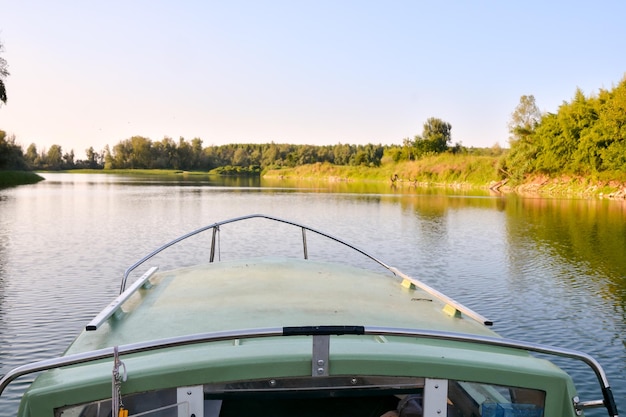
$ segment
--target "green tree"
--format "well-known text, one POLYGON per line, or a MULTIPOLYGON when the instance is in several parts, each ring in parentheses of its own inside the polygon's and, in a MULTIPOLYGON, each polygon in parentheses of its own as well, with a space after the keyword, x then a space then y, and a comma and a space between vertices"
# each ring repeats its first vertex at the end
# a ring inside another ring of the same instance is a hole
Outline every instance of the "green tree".
POLYGON ((611 91, 601 91, 598 98, 600 108, 597 123, 597 129, 604 133, 604 138, 603 147, 600 151, 602 162, 602 168, 609 170, 619 170, 626 171, 626 76, 620 84, 611 91))
POLYGON ((120 142, 113 147, 112 152, 107 153, 105 156, 105 168, 116 169, 131 168, 131 158, 132 148, 131 144, 129 140, 125 140, 120 142))
MULTIPOLYGON (((7 100, 6 87, 4 81, 7 76, 10 75, 7 69, 7 62, 4 58, 0 56, 0 103, 6 104, 7 100)), ((2 44, 0 41, 0 53, 4 49, 2 44)))
POLYGON ((403 148, 399 146, 390 146, 385 149, 385 153, 384 155, 385 157, 390 159, 394 162, 398 162, 407 158, 403 158, 403 148))
POLYGON ((30 166, 34 167, 38 166, 40 162, 39 159, 40 159, 38 153, 36 145, 32 142, 27 149, 25 156, 25 160, 30 166))
POLYGON ((104 165, 104 169, 114 169, 115 167, 115 160, 111 152, 108 143, 104 148, 103 153, 104 165))
POLYGON ((191 144, 185 141, 184 137, 180 137, 177 149, 177 164, 172 168, 183 170, 191 170, 193 163, 193 150, 191 144))
POLYGON ((150 139, 140 136, 134 136, 130 138, 131 146, 131 168, 140 168, 147 169, 151 168, 152 155, 151 150, 152 146, 152 142, 150 139))
MULTIPOLYGON (((563 127, 559 118, 556 114, 548 113, 543 117, 541 122, 535 132, 537 147, 531 147, 537 151, 536 166, 538 171, 549 174, 560 172, 564 168, 563 161, 571 161, 571 155, 576 148, 576 142, 563 132, 563 127)), ((531 149, 530 143, 526 143, 526 148, 531 149)), ((520 152, 517 146, 515 146, 516 152, 520 152)), ((523 153, 520 157, 526 157, 523 153)), ((520 141, 519 144, 524 143, 520 141)))
POLYGON ((534 131, 541 119, 541 113, 537 106, 533 95, 521 95, 520 101, 514 112, 512 113, 509 125, 510 138, 511 144, 516 141, 528 138, 534 131))
POLYGON ((69 153, 65 153, 63 156, 63 169, 71 169, 75 168, 75 156, 73 148, 69 153))
POLYGON ((444 152, 448 149, 448 145, 451 140, 451 124, 440 119, 432 117, 425 122, 423 128, 422 139, 430 143, 430 147, 433 152, 438 153, 444 152))
POLYGON ((571 103, 564 103, 559 109, 559 118, 562 130, 562 141, 564 146, 559 147, 562 149, 566 146, 573 147, 571 154, 563 152, 559 161, 565 167, 569 170, 578 173, 597 172, 601 162, 599 154, 599 145, 601 146, 602 138, 604 134, 596 130, 598 115, 595 99, 585 97, 581 89, 577 89, 574 98, 571 103))
POLYGON ((237 147, 233 155, 232 160, 230 165, 239 166, 241 167, 248 166, 250 162, 249 157, 249 155, 245 148, 241 147, 237 147))
POLYGON ((166 136, 160 141, 153 144, 151 148, 152 150, 151 167, 157 169, 170 169, 178 166, 178 156, 176 144, 172 138, 166 136))
POLYGON ((384 152, 384 148, 380 145, 366 144, 368 145, 361 145, 357 147, 357 151, 353 158, 353 165, 380 166, 382 157, 384 152))
POLYGON ((62 146, 54 144, 50 148, 46 153, 45 164, 45 168, 52 170, 60 170, 63 168, 64 162, 62 150, 62 146))
POLYGON ((23 151, 20 145, 17 144, 14 135, 8 136, 5 131, 0 130, 0 170, 26 170, 28 166, 23 156, 23 151))
POLYGON ((191 140, 192 154, 192 164, 191 169, 197 170, 198 169, 202 169, 204 164, 203 157, 202 140, 199 138, 195 138, 191 140))
POLYGON ((355 151, 353 146, 348 144, 339 144, 334 146, 333 153, 333 160, 336 165, 348 165, 351 158, 355 151))
POLYGON ((262 153, 261 164, 262 168, 274 167, 278 167, 281 165, 282 159, 280 155, 280 150, 278 146, 273 142, 269 143, 271 144, 266 145, 262 153))
POLYGON ((523 96, 515 112, 509 125, 511 133, 511 149, 503 160, 503 169, 510 177, 520 180, 527 174, 537 172, 552 174, 572 174, 593 175, 605 171, 626 171, 626 76, 618 86, 609 91, 602 89, 597 95, 585 96, 581 90, 577 89, 571 102, 563 102, 556 114, 548 113, 540 117, 532 96, 523 96))
POLYGON ((525 96, 520 97, 520 102, 512 114, 508 127, 511 135, 509 139, 511 148, 502 160, 500 169, 509 177, 517 181, 523 180, 526 175, 535 170, 535 163, 538 153, 538 148, 537 144, 533 142, 532 137, 541 120, 541 114, 537 106, 533 95, 525 96))
POLYGON ((414 150, 414 155, 418 158, 430 154, 435 154, 444 152, 448 149, 448 145, 451 140, 451 124, 435 117, 431 117, 424 123, 423 128, 422 136, 415 136, 415 137, 412 143, 414 150))
POLYGON ((85 150, 86 155, 87 159, 86 162, 87 168, 92 169, 94 169, 101 168, 99 158, 100 160, 100 156, 95 152, 93 147, 89 147, 89 148, 85 150))
POLYGON ((262 160, 262 145, 254 144, 256 145, 252 145, 252 148, 249 155, 249 162, 250 166, 259 167, 261 166, 262 160))
POLYGON ((299 145, 296 151, 296 165, 300 165, 311 164, 317 162, 316 155, 316 150, 314 146, 310 145, 299 145))
POLYGON ((418 152, 418 147, 416 146, 416 142, 420 138, 417 136, 412 140, 408 138, 403 139, 402 151, 402 155, 400 160, 414 160, 419 157, 418 152))

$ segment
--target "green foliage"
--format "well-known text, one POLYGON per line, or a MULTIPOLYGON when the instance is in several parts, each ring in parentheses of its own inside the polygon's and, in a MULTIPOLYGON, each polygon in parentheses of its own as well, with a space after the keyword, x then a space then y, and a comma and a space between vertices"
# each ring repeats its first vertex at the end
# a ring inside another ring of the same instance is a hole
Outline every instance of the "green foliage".
POLYGON ((85 152, 87 157, 84 164, 84 168, 89 169, 97 169, 101 167, 101 158, 99 154, 95 152, 94 148, 93 147, 89 147, 85 152))
POLYGON ((261 168, 258 166, 248 166, 244 167, 240 166, 232 166, 228 165, 228 166, 219 167, 214 169, 209 172, 211 174, 215 174, 225 176, 258 176, 261 172, 261 168))
POLYGON ((46 168, 50 170, 61 170, 63 167, 63 158, 62 147, 58 145, 52 145, 48 151, 46 158, 46 164, 47 164, 46 168))
POLYGON ((437 118, 431 117, 424 124, 422 136, 422 143, 427 143, 426 152, 442 153, 448 149, 448 145, 451 140, 451 125, 443 120, 437 118))
POLYGON ((541 114, 537 106, 533 95, 524 95, 520 97, 520 102, 511 116, 511 119, 509 123, 510 140, 512 144, 517 141, 524 141, 532 134, 539 123, 541 119, 541 114))
POLYGON ((416 136, 412 142, 413 148, 409 154, 410 160, 412 156, 416 159, 429 155, 439 154, 448 150, 448 145, 451 140, 451 125, 443 120, 437 118, 431 117, 424 123, 422 136, 416 136))
POLYGON ((156 143, 147 138, 137 136, 120 142, 110 152, 107 147, 104 152, 104 169, 168 169, 210 171, 220 168, 219 172, 225 175, 257 173, 264 169, 288 167, 324 162, 341 165, 352 165, 379 166, 384 153, 384 147, 380 145, 339 145, 323 146, 279 144, 232 144, 202 148, 202 141, 197 138, 188 143, 183 137, 177 143, 167 137, 156 143))
POLYGON ((66 170, 84 168, 96 169, 101 167, 96 162, 99 158, 91 148, 86 151, 89 156, 91 152, 91 158, 95 158, 92 162, 80 160, 76 161, 73 149, 64 154, 61 145, 52 145, 48 150, 44 150, 39 154, 35 144, 31 144, 27 149, 24 159, 29 169, 52 171, 66 170))
POLYGON ((22 148, 15 142, 15 138, 13 135, 7 136, 6 132, 0 130, 0 170, 26 170, 29 168, 24 158, 22 148))
POLYGON ((611 90, 602 90, 595 96, 586 97, 579 88, 571 102, 564 102, 559 108, 556 114, 546 112, 536 124, 533 107, 534 99, 523 96, 510 124, 512 134, 516 137, 511 142, 511 149, 502 162, 502 170, 512 179, 520 181, 530 174, 568 174, 594 176, 606 171, 626 171, 626 166, 626 76, 620 84, 611 90))

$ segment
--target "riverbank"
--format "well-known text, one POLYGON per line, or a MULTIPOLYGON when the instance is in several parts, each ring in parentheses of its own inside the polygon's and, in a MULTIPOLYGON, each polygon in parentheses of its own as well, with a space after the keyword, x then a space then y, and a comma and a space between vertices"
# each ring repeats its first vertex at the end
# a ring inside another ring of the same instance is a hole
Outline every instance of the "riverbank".
POLYGON ((464 184, 483 188, 492 182, 498 181, 497 172, 498 158, 486 156, 458 156, 450 154, 442 154, 414 161, 394 162, 387 161, 376 167, 358 166, 338 166, 327 163, 318 163, 291 168, 271 169, 263 172, 263 177, 272 178, 302 178, 328 179, 332 181, 384 181, 400 185, 412 186, 417 185, 440 184, 464 184))
MULTIPOLYGON (((423 160, 395 163, 388 162, 378 167, 354 166, 338 166, 327 163, 318 163, 290 168, 264 170, 260 177, 271 180, 309 181, 322 182, 386 183, 395 188, 437 187, 461 190, 488 190, 492 192, 506 194, 513 193, 526 196, 566 198, 593 198, 626 200, 626 179, 594 179, 580 176, 562 175, 552 177, 545 175, 536 175, 526 178, 524 182, 518 183, 498 178, 497 158, 483 156, 475 157, 434 156, 423 160)), ((138 175, 199 176, 220 176, 215 172, 194 172, 175 170, 72 170, 71 173, 138 175)), ((21 171, 0 171, 0 188, 34 183, 45 179, 33 172, 21 171)))
POLYGON ((525 182, 514 187, 512 191, 522 195, 530 195, 560 197, 571 198, 601 198, 626 200, 626 182, 617 180, 595 180, 579 176, 575 176, 561 175, 557 177, 551 177, 543 175, 536 175, 528 178, 525 182))
POLYGON ((3 188, 21 185, 36 183, 45 179, 32 171, 0 171, 0 188, 3 188))
POLYGON ((549 197, 626 199, 626 180, 618 179, 593 179, 580 176, 562 175, 552 177, 545 175, 530 176, 520 183, 515 183, 506 179, 499 178, 497 174, 497 159, 489 157, 474 157, 455 160, 443 157, 432 157, 425 160, 388 164, 378 167, 366 167, 336 166, 329 164, 315 164, 288 168, 269 170, 263 173, 263 178, 299 180, 308 180, 336 182, 355 182, 359 181, 386 182, 395 187, 442 187, 454 189, 481 189, 504 194, 513 193, 526 196, 549 197))

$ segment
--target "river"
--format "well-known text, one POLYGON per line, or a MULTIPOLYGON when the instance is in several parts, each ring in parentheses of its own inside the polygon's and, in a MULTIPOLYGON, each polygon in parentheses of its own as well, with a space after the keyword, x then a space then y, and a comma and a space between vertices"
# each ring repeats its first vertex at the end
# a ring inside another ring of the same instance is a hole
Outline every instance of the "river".
MULTIPOLYGON (((436 288, 494 321, 494 330, 507 337, 585 351, 596 357, 606 370, 622 415, 626 410, 626 202, 602 200, 525 198, 435 189, 393 188, 388 184, 310 183, 295 184, 247 179, 216 180, 201 176, 179 177, 135 176, 94 174, 43 173, 46 180, 36 184, 0 190, 0 374, 27 362, 45 359, 61 354, 85 324, 116 296, 124 269, 159 245, 196 228, 239 215, 261 213, 294 220, 329 233, 350 242, 436 288)), ((572 373, 583 400, 601 398, 591 372, 568 362, 558 363, 572 373)), ((30 381, 24 378, 12 385, 0 403, 0 416, 14 415, 18 394, 30 381)), ((255 251, 273 244, 271 238, 262 245, 250 245, 255 251)), ((587 415, 605 415, 597 410, 587 415)))

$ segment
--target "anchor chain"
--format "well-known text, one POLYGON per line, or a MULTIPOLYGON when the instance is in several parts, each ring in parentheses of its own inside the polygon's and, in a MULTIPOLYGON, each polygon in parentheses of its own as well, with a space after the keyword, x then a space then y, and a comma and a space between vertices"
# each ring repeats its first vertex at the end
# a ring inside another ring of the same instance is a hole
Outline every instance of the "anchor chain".
POLYGON ((125 364, 120 359, 117 345, 114 348, 114 364, 112 374, 112 414, 114 417, 116 412, 119 417, 128 417, 128 410, 124 406, 121 393, 121 384, 127 380, 127 373, 125 364), (123 367, 123 373, 120 375, 120 367, 123 367))

